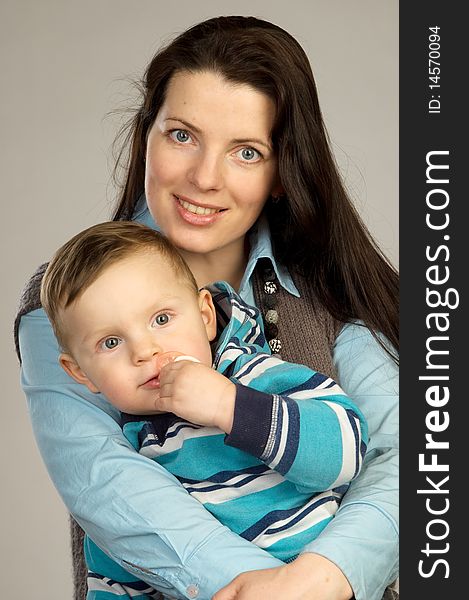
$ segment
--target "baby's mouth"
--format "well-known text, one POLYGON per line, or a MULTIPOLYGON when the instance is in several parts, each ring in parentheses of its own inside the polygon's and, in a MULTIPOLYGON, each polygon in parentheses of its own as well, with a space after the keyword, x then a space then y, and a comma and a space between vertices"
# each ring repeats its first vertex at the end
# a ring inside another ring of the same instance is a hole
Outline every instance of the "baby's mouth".
POLYGON ((154 367, 154 374, 142 384, 142 387, 153 389, 158 389, 160 385, 159 379, 162 368, 171 362, 173 362, 178 356, 182 356, 182 353, 175 351, 171 351, 163 353, 157 355, 155 360, 154 367))
POLYGON ((142 383, 140 387, 142 387, 146 389, 159 389, 160 385, 159 377, 159 373, 155 375, 154 375, 148 379, 148 380, 143 383, 142 383))
POLYGON ((188 360, 194 362, 201 362, 194 357, 186 355, 177 351, 169 351, 164 353, 158 354, 155 360, 155 373, 140 386, 149 389, 158 389, 160 386, 160 374, 162 369, 171 362, 176 362, 179 360, 188 360))

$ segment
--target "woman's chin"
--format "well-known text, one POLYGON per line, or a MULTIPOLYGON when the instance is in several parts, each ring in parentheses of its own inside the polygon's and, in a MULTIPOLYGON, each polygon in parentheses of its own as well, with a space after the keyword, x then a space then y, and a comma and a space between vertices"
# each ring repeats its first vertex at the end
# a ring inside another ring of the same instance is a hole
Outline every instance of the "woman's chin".
POLYGON ((182 253, 202 255, 207 255, 220 250, 220 241, 211 241, 206 234, 192 236, 185 233, 184 234, 168 235, 167 236, 170 240, 182 253))

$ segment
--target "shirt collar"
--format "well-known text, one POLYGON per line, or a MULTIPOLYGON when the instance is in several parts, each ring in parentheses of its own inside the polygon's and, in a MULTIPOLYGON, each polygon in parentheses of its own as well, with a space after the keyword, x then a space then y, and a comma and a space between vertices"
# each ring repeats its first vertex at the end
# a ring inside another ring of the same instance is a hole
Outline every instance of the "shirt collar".
MULTIPOLYGON (((251 277, 259 259, 264 258, 268 258, 271 262, 279 282, 285 290, 296 297, 300 297, 299 292, 286 268, 277 262, 274 256, 272 247, 269 224, 266 216, 262 213, 255 225, 252 228, 249 235, 250 251, 247 266, 239 288, 239 295, 244 298, 249 297, 249 292, 251 288, 251 277)), ((149 212, 144 194, 138 200, 134 212, 133 219, 154 229, 160 230, 149 212)))
POLYGON ((250 285, 250 281, 254 270, 259 259, 264 258, 268 258, 271 262, 279 282, 285 290, 296 297, 300 297, 299 292, 290 275, 287 269, 276 261, 273 252, 269 224, 266 216, 262 213, 257 222, 251 230, 249 238, 250 246, 250 252, 246 269, 240 285, 239 292, 238 292, 241 297, 245 296, 250 285))

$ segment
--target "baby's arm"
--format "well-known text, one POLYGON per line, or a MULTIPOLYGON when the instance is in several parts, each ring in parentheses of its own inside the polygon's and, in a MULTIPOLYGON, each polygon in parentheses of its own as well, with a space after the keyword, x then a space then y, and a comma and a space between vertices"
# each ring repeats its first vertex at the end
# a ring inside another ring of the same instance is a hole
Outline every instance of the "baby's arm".
POLYGON ((250 360, 237 370, 237 389, 233 428, 225 443, 244 450, 256 456, 304 491, 313 491, 329 489, 349 482, 358 474, 366 448, 367 438, 367 426, 362 414, 332 379, 303 366, 284 362, 275 357, 267 355, 260 355, 250 360))
POLYGON ((227 433, 226 443, 252 454, 280 473, 304 491, 315 491, 328 489, 347 483, 355 477, 359 471, 367 443, 367 426, 361 413, 333 380, 304 366, 284 362, 267 354, 257 354, 238 367, 232 380, 203 365, 183 361, 166 366, 160 375, 161 387, 158 408, 174 413, 188 420, 202 425, 218 427, 227 433))

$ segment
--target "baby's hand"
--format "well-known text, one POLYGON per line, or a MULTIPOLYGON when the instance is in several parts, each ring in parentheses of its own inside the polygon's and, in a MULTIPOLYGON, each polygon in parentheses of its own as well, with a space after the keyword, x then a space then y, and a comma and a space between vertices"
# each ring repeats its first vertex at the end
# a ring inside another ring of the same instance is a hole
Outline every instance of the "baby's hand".
POLYGON ((217 427, 230 434, 233 421, 236 387, 230 380, 210 367, 202 364, 191 357, 179 356, 172 358, 160 371, 160 386, 155 404, 155 408, 164 412, 171 412, 193 423, 217 427))

